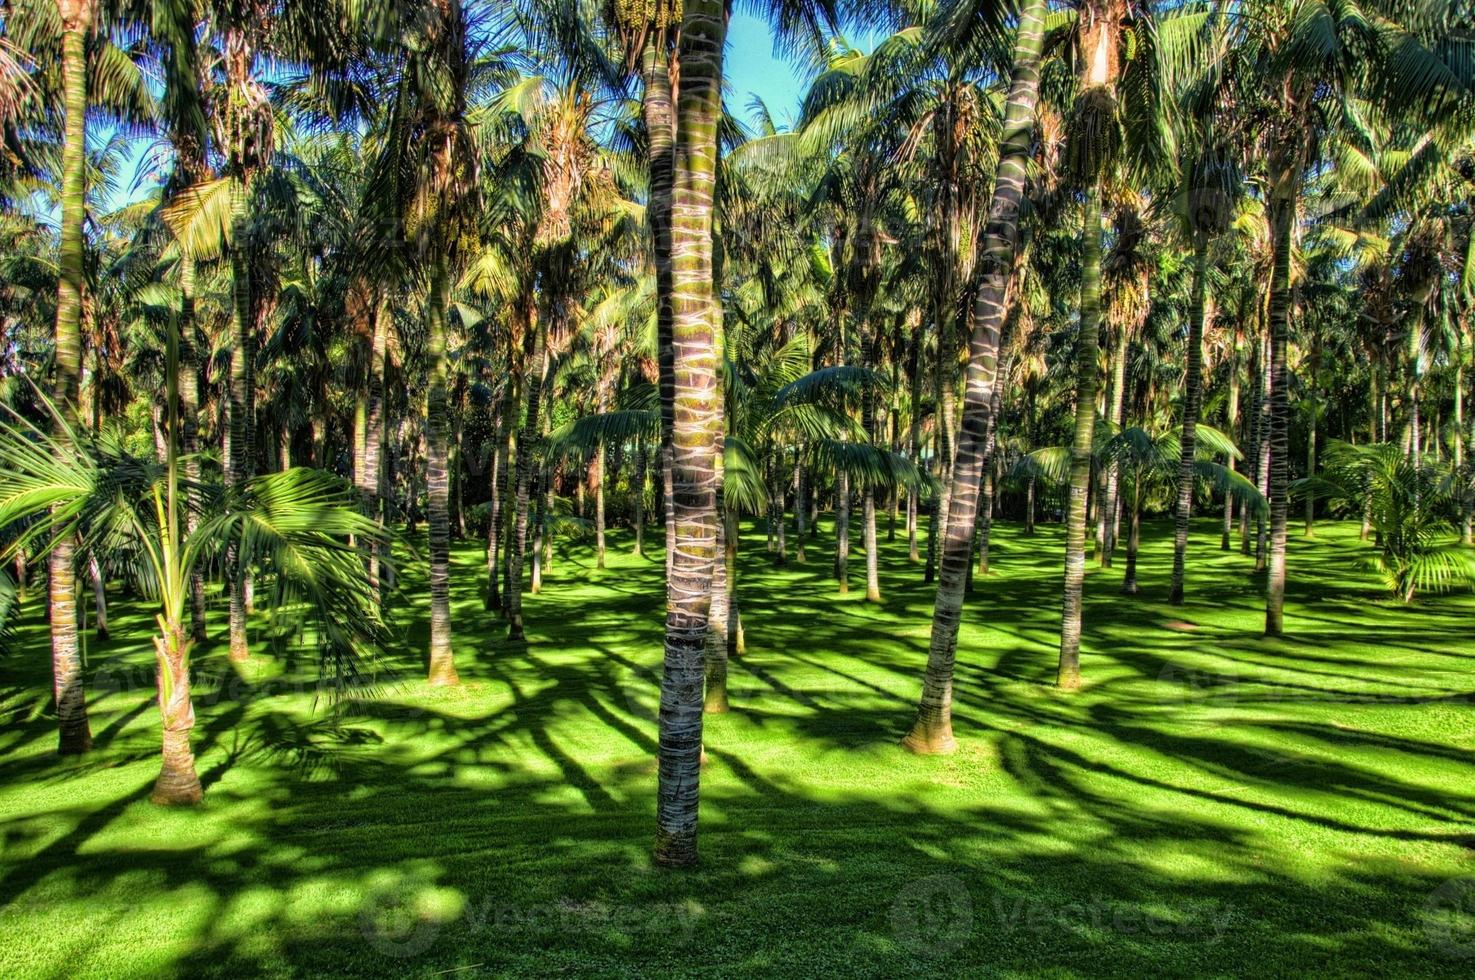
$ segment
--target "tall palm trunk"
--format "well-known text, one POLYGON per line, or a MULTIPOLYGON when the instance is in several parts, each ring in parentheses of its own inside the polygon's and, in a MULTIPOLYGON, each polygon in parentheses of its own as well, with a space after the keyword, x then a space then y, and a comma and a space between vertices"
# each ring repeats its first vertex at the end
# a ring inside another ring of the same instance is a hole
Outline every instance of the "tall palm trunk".
MULTIPOLYGON (((196 271, 193 259, 181 253, 179 265, 181 296, 178 324, 178 338, 179 366, 178 373, 181 451, 184 455, 184 465, 189 484, 187 492, 186 527, 192 534, 198 522, 198 486, 200 479, 198 452, 199 376, 198 355, 194 346, 196 271)), ((197 568, 190 573, 191 640, 196 644, 207 640, 205 580, 202 571, 197 568)))
POLYGON ((851 495, 849 473, 842 470, 836 475, 835 502, 835 536, 834 573, 837 583, 838 591, 842 594, 848 593, 849 588, 848 575, 848 561, 850 550, 851 510, 851 495))
POLYGON ((715 294, 712 245, 718 123, 721 113, 722 59, 727 23, 724 0, 685 0, 681 30, 682 71, 672 217, 672 324, 674 380, 672 444, 673 495, 676 529, 667 593, 666 635, 660 697, 656 862, 674 867, 696 864, 700 758, 702 753, 703 663, 717 541, 717 495, 722 479, 720 453, 723 407, 718 386, 722 344, 721 309, 715 294))
MULTIPOLYGON (((371 314, 374 318, 370 345, 368 371, 363 393, 365 418, 362 457, 355 465, 355 484, 367 513, 382 521, 382 493, 384 482, 383 452, 385 436, 385 373, 387 366, 388 335, 392 318, 391 301, 387 293, 379 296, 371 314)), ((370 588, 378 600, 381 589, 381 566, 387 559, 388 555, 380 555, 380 543, 371 543, 367 550, 366 559, 370 588)))
MULTIPOLYGON (((1111 567, 1116 545, 1117 530, 1116 523, 1120 507, 1119 468, 1115 461, 1107 460, 1101 466, 1099 476, 1096 543, 1098 563, 1103 567, 1111 567)), ((1110 381, 1106 398, 1106 417, 1114 431, 1122 424, 1126 377, 1126 358, 1129 341, 1128 325, 1122 322, 1116 331, 1112 355, 1110 381)))
POLYGON ((645 521, 645 498, 647 479, 647 462, 646 447, 643 440, 638 440, 636 446, 634 475, 632 480, 633 512, 632 518, 634 537, 632 552, 637 557, 643 556, 643 540, 645 521))
POLYGON ((800 564, 807 563, 806 548, 806 522, 808 503, 808 484, 806 471, 800 457, 800 451, 797 447, 794 454, 795 518, 795 561, 800 564))
POLYGON ((449 405, 447 349, 447 321, 450 299, 448 258, 441 252, 433 258, 426 307, 427 331, 426 354, 430 368, 426 415, 427 467, 427 520, 429 545, 430 637, 428 680, 432 685, 452 685, 460 683, 454 660, 449 590, 450 582, 449 540, 450 532, 449 494, 449 405))
POLYGON ((500 390, 494 402, 493 415, 493 436, 489 454, 489 516, 487 546, 487 585, 484 595, 484 607, 489 611, 500 606, 499 573, 499 561, 503 516, 503 496, 502 485, 505 479, 507 447, 507 405, 516 403, 510 400, 510 384, 500 390))
POLYGON ((1140 470, 1134 477, 1130 492, 1129 536, 1128 540, 1126 569, 1122 589, 1122 594, 1133 595, 1138 594, 1137 567, 1140 540, 1140 520, 1141 516, 1140 481, 1142 475, 1140 470))
MULTIPOLYGON (((232 283, 231 344, 229 367, 227 449, 225 456, 225 479, 228 486, 241 486, 250 478, 251 415, 253 398, 250 361, 253 349, 251 305, 251 263, 245 239, 249 216, 246 186, 242 183, 233 189, 232 215, 233 233, 230 262, 232 283)), ((247 633, 246 569, 239 564, 233 548, 226 557, 226 582, 229 604, 229 659, 234 662, 246 661, 250 655, 247 633)))
POLYGON ((1268 576, 1266 590, 1266 635, 1275 636, 1282 634, 1286 568, 1286 544, 1289 503, 1289 415, 1287 357, 1290 311, 1289 274, 1295 204, 1294 175, 1284 181, 1291 186, 1276 189, 1271 200, 1272 245, 1274 250, 1269 319, 1269 473, 1268 477, 1269 523, 1268 576))
MULTIPOLYGON (((1175 521, 1175 548, 1169 602, 1175 605, 1183 603, 1186 554, 1195 475, 1196 447, 1196 432, 1202 396, 1202 356, 1208 245, 1207 238, 1200 233, 1195 240, 1192 292, 1188 340, 1184 406, 1180 439, 1180 453, 1175 521)), ((1134 535, 1136 518, 1134 513, 1134 535)))
POLYGON ((527 403, 524 426, 517 440, 515 513, 506 585, 509 640, 520 641, 525 639, 522 609, 522 572, 527 559, 529 520, 529 506, 533 473, 532 453, 540 427, 540 412, 548 366, 546 338, 546 324, 543 317, 532 317, 528 325, 530 346, 527 361, 532 380, 527 386, 527 403))
MULTIPOLYGON (((1228 382, 1227 417, 1227 430, 1229 437, 1239 443, 1240 436, 1238 432, 1241 394, 1241 382, 1240 375, 1243 364, 1243 320, 1236 325, 1233 353, 1228 382)), ((1234 519, 1234 498, 1231 490, 1226 489, 1224 496, 1223 525, 1221 540, 1221 550, 1227 551, 1231 550, 1231 537, 1234 519)), ((1227 461, 1228 468, 1232 473, 1237 468, 1234 456, 1230 455, 1227 461)))
POLYGON ((1080 686, 1079 653, 1080 649, 1086 537, 1087 501, 1089 490, 1098 380, 1097 358, 1099 347, 1102 223, 1100 182, 1094 178, 1085 196, 1081 267, 1080 322, 1076 360, 1076 396, 1074 429, 1070 452, 1069 491, 1066 513, 1066 547, 1060 649, 1057 682, 1062 689, 1073 690, 1080 686))
POLYGON ((642 113, 648 140, 649 172, 648 219, 652 235, 652 249, 656 278, 658 365, 661 412, 661 436, 660 449, 662 504, 665 525, 666 571, 669 579, 674 561, 676 533, 673 476, 674 445, 675 353, 673 337, 673 294, 672 237, 676 123, 666 31, 655 30, 647 41, 642 67, 643 80, 642 113))
MULTIPOLYGON (((62 42, 65 121, 62 168, 62 210, 60 231, 58 293, 54 346, 54 401, 64 423, 55 434, 63 447, 71 444, 69 431, 77 426, 77 403, 81 377, 81 346, 80 327, 84 282, 83 241, 85 214, 85 119, 87 100, 86 38, 95 14, 94 0, 58 0, 64 30, 62 42)), ((49 557, 49 593, 54 697, 59 721, 59 754, 68 755, 87 752, 92 744, 78 636, 74 540, 65 538, 56 542, 49 557)))
POLYGON ((951 722, 953 677, 959 625, 978 503, 979 486, 993 407, 1000 334, 1004 322, 1007 282, 1019 241, 1019 215, 1025 188, 1039 82, 1039 61, 1043 36, 1044 0, 1028 0, 1021 12, 998 164, 980 260, 980 277, 975 302, 960 445, 950 501, 948 536, 944 545, 927 663, 917 717, 903 744, 913 752, 950 752, 956 748, 951 722))

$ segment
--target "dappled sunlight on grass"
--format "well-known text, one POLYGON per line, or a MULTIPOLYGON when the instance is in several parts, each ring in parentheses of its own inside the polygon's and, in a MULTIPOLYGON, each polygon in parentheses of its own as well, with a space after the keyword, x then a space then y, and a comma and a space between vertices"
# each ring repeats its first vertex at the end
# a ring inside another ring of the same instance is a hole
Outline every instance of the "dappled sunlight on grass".
POLYGON ((504 624, 482 607, 480 546, 457 546, 453 592, 459 688, 429 688, 421 681, 429 596, 409 571, 395 618, 403 641, 382 659, 376 693, 328 710, 291 628, 268 644, 269 619, 253 619, 257 653, 241 672, 227 665, 220 612, 196 657, 199 766, 208 801, 196 811, 160 811, 145 799, 158 765, 148 608, 116 596, 111 642, 88 641, 94 754, 56 759, 39 600, 28 603, 21 644, 0 665, 0 958, 11 975, 433 974, 494 972, 879 974, 1038 971, 1091 975, 1339 971, 1447 975, 1475 942, 1475 922, 1448 917, 1475 843, 1470 595, 1429 598, 1407 608, 1386 598, 1362 567, 1355 527, 1320 525, 1315 540, 1291 539, 1287 637, 1263 640, 1261 585, 1244 555, 1219 551, 1217 521, 1195 527, 1186 605, 1165 604, 1172 541, 1166 524, 1146 528, 1138 598, 1118 595, 1122 567, 1091 572, 1087 582, 1082 692, 1053 690, 1062 544, 1057 528, 996 530, 991 575, 977 580, 966 605, 959 652, 955 756, 919 759, 898 748, 919 692, 932 594, 899 540, 884 544, 883 603, 834 594, 828 534, 809 542, 809 565, 771 566, 759 528, 748 534, 738 573, 747 651, 731 664, 731 713, 707 719, 700 870, 686 875, 652 868, 655 730, 663 622, 660 554, 635 559, 617 533, 601 573, 584 545, 569 545, 526 604, 528 644, 507 643, 504 624))

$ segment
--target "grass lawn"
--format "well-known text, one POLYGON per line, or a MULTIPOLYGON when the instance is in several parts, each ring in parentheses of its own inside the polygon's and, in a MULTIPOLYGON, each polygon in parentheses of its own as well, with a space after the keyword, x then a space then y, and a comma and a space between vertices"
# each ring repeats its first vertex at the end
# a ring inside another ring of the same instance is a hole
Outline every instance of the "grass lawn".
POLYGON ((661 557, 634 558, 618 534, 603 572, 586 544, 566 547, 527 606, 528 645, 512 644, 480 601, 481 547, 459 545, 453 595, 460 688, 431 690, 419 681, 429 603, 420 580, 407 580, 403 646, 385 658, 381 693, 337 719, 313 700, 290 624, 255 616, 256 656, 239 674, 228 667, 218 612, 210 646, 197 652, 197 751, 208 802, 196 811, 163 811, 147 803, 159 752, 148 607, 116 601, 111 642, 88 641, 94 754, 57 759, 41 596, 29 602, 20 641, 0 665, 0 973, 8 977, 614 974, 681 975, 1456 975, 1475 952, 1475 810, 1475 596, 1434 597, 1404 608, 1378 591, 1353 526, 1321 525, 1315 539, 1291 538, 1287 639, 1262 639, 1263 603, 1249 558, 1219 551, 1216 521, 1195 526, 1187 606, 1166 605, 1171 526, 1147 526, 1139 598, 1118 595, 1122 563, 1087 578, 1082 692, 1054 692, 1062 541, 1057 528, 997 530, 992 575, 975 583, 959 647, 956 756, 913 758, 896 745, 912 719, 927 647, 932 594, 898 541, 883 544, 883 605, 865 604, 857 557, 849 596, 834 594, 829 537, 811 542, 808 565, 772 568, 759 530, 750 530, 738 577, 748 650, 731 668, 732 713, 707 719, 700 871, 653 869, 655 714, 663 622, 661 557))

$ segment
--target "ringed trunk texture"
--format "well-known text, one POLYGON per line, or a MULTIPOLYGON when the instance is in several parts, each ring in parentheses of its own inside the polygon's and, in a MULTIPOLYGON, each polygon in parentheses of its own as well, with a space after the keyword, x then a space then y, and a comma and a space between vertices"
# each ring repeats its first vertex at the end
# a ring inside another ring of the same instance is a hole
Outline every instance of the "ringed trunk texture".
POLYGON ((154 639, 158 673, 157 702, 160 710, 162 730, 162 766, 150 798, 155 804, 169 806, 192 805, 202 802, 203 792, 196 770, 195 760, 190 744, 190 737, 195 721, 190 689, 189 666, 190 646, 181 624, 167 623, 164 633, 154 639))
POLYGON ((1279 636, 1283 632, 1287 537, 1289 465, 1288 453, 1289 419, 1287 352, 1290 314, 1289 275, 1295 205, 1294 176, 1288 174, 1284 182, 1288 185, 1274 193, 1271 203, 1271 221, 1274 255, 1271 282, 1269 323, 1270 366, 1269 377, 1269 548, 1266 593, 1266 635, 1279 636))
MULTIPOLYGON (((1180 453, 1175 521, 1175 545, 1169 603, 1177 606, 1183 602, 1186 557, 1191 509, 1196 472, 1196 432, 1202 396, 1202 356, 1207 264, 1207 241, 1201 234, 1195 244, 1184 405, 1180 441, 1180 453)), ((1137 534, 1137 516, 1133 514, 1133 536, 1137 534)), ((1132 579, 1135 589, 1135 551, 1134 547, 1132 579)))
POLYGON ((1086 193, 1082 251, 1082 273, 1080 321, 1076 366, 1076 394, 1074 431, 1070 453, 1070 475, 1066 517, 1066 546, 1060 648, 1057 683, 1062 690, 1074 690, 1080 687, 1080 650, 1088 499, 1098 377, 1097 358, 1099 347, 1102 223, 1100 182, 1094 180, 1086 193))
POLYGON ((672 570, 677 529, 673 496, 673 438, 675 383, 675 352, 673 336, 673 303, 672 224, 676 153, 675 142, 676 121, 672 90, 672 72, 666 31, 656 30, 651 32, 643 56, 643 85, 642 110, 648 142, 649 199, 648 213, 656 278, 658 368, 661 409, 661 431, 660 452, 662 509, 665 525, 666 572, 669 579, 672 570))
POLYGON ((1025 188, 1039 82, 1039 62, 1043 36, 1044 0, 1028 0, 1021 13, 999 160, 980 261, 981 269, 974 309, 960 441, 943 552, 927 664, 917 716, 902 745, 918 753, 950 752, 956 749, 951 716, 953 678, 960 618, 979 500, 979 488, 993 409, 1001 329, 1005 320, 1008 278, 1019 246, 1019 216, 1025 188))
MULTIPOLYGON (((57 312, 55 326, 53 399, 62 421, 55 435, 63 447, 70 447, 70 432, 78 423, 77 405, 81 376, 81 344, 80 327, 84 282, 85 167, 86 163, 85 124, 87 89, 85 42, 95 12, 92 0, 63 0, 62 68, 66 111, 62 167, 62 208, 59 251, 57 312)), ((65 755, 86 753, 92 746, 78 636, 74 541, 68 537, 55 542, 49 560, 49 593, 54 697, 59 721, 58 753, 65 755)))
POLYGON ((533 476, 532 450, 539 431, 542 390, 548 368, 544 320, 540 317, 530 325, 529 336, 531 347, 528 363, 532 366, 533 378, 527 386, 527 406, 524 427, 517 440, 516 455, 517 466, 516 481, 515 514, 506 585, 509 640, 520 641, 525 639, 522 609, 522 571, 527 558, 530 492, 533 476))
POLYGON ((717 550, 717 499, 721 481, 722 405, 719 386, 722 339, 721 310, 715 294, 712 248, 718 123, 721 113, 722 57, 727 24, 723 0, 686 0, 681 29, 681 84, 672 227, 672 323, 674 382, 672 445, 673 500, 676 524, 667 592, 666 632, 659 715, 656 863, 684 868, 698 863, 697 828, 703 709, 703 663, 717 550))
POLYGON ((454 662, 449 589, 450 572, 449 549, 450 525, 449 500, 449 415, 447 345, 447 318, 450 299, 449 272, 445 255, 441 253, 433 262, 427 312, 428 330, 426 353, 431 367, 427 397, 427 519, 429 544, 430 638, 428 681, 433 685, 455 685, 460 681, 454 662))

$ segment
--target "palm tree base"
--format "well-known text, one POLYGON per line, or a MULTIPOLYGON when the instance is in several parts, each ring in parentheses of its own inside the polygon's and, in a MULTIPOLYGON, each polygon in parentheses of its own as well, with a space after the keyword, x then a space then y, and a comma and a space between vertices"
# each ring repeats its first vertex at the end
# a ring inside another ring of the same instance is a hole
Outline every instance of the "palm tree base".
POLYGON ((696 834, 694 830, 677 833, 669 833, 659 830, 653 856, 654 861, 658 866, 670 868, 691 868, 698 865, 698 856, 696 834))
POLYGON ((944 755, 956 753, 958 746, 952 732, 950 722, 944 722, 938 725, 927 725, 919 721, 901 742, 902 747, 913 754, 922 755, 944 755))
POLYGON ((81 755, 91 751, 92 747, 92 738, 89 727, 85 723, 80 731, 62 731, 59 738, 58 755, 63 756, 81 755))

